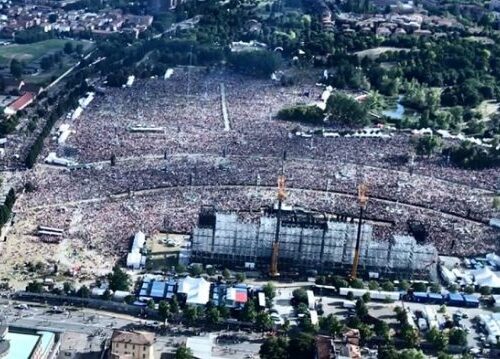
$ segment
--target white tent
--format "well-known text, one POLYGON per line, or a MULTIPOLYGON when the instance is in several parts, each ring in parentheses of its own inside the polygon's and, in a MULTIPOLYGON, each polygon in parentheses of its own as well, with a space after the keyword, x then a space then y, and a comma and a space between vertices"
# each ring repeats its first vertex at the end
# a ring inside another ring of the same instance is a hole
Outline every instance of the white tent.
POLYGON ((500 266, 500 256, 494 253, 490 253, 486 255, 486 258, 490 261, 494 263, 498 266, 500 266))
POLYGON ((205 305, 209 301, 210 289, 210 282, 209 282, 202 278, 193 278, 188 276, 181 281, 179 285, 178 292, 188 295, 187 296, 186 304, 196 304, 205 305))
POLYGON ((476 283, 481 286, 486 286, 492 288, 500 288, 500 278, 499 278, 495 275, 486 279, 480 283, 476 283))
POLYGON ((141 265, 142 256, 141 253, 137 252, 129 252, 127 256, 127 267, 130 268, 135 269, 139 269, 141 265))
POLYGON ((500 278, 492 271, 488 268, 487 267, 476 270, 470 272, 474 275, 475 284, 479 286, 488 286, 492 288, 500 288, 500 278))
POLYGON ((143 247, 146 240, 145 239, 145 234, 141 231, 140 231, 135 234, 133 243, 132 247, 131 252, 139 252, 143 247))

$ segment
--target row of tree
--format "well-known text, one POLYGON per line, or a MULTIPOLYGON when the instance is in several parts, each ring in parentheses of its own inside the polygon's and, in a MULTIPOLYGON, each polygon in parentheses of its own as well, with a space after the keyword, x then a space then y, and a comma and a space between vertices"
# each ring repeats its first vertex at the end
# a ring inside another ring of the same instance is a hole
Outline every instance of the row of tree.
MULTIPOLYGON (((54 105, 40 134, 39 134, 30 148, 24 161, 27 168, 32 168, 43 148, 43 144, 45 139, 50 133, 57 120, 65 113, 72 108, 76 107, 78 103, 78 99, 88 90, 87 84, 83 79, 80 84, 73 87, 66 96, 62 96, 58 98, 57 104, 54 105)), ((55 99, 49 99, 46 103, 51 103, 55 99)), ((71 86, 73 84, 67 83, 71 86)))
POLYGON ((288 121, 294 121, 317 125, 323 124, 340 125, 351 127, 360 127, 365 126, 370 123, 368 112, 369 108, 368 103, 359 102, 352 97, 340 92, 334 92, 328 99, 326 105, 326 110, 324 111, 319 107, 315 105, 300 105, 282 109, 278 113, 277 118, 288 121))
POLYGON ((16 200, 16 196, 15 192, 13 188, 11 188, 8 193, 6 197, 5 201, 0 207, 0 229, 10 220, 12 212, 12 209, 16 200))

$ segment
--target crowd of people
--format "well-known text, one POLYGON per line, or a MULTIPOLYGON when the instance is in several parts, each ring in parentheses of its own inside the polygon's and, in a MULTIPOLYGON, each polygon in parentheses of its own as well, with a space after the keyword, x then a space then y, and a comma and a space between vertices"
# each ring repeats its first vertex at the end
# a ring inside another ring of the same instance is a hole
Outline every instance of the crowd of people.
POLYGON ((392 235, 409 233, 409 221, 421 223, 428 232, 427 242, 435 244, 440 252, 466 255, 497 250, 493 231, 486 224, 495 214, 491 204, 500 178, 496 170, 467 171, 452 167, 440 158, 416 158, 412 167, 406 159, 412 151, 410 134, 393 133, 387 138, 333 137, 301 137, 292 134, 296 124, 279 121, 274 117, 280 108, 299 103, 311 103, 319 99, 321 89, 314 86, 297 86, 283 87, 266 80, 254 80, 223 72, 209 72, 199 69, 187 70, 180 68, 168 79, 138 80, 130 87, 116 89, 106 88, 78 118, 64 120, 74 132, 63 145, 48 141, 45 150, 90 165, 86 168, 72 170, 39 164, 35 169, 22 175, 23 185, 30 183, 33 190, 21 198, 17 205, 22 219, 33 213, 35 219, 26 228, 40 224, 65 228, 67 237, 97 246, 102 255, 118 255, 127 250, 127 239, 138 229, 150 232, 161 229, 190 233, 195 223, 201 205, 213 205, 222 210, 257 212, 264 206, 272 204, 275 199, 277 177, 283 169, 286 179, 289 204, 333 214, 358 215, 356 188, 361 183, 367 184, 370 201, 365 215, 374 223, 374 233, 381 238, 390 239, 392 235), (223 85, 231 130, 225 131, 222 113, 221 83, 223 85), (163 127, 163 133, 135 133, 130 131, 131 126, 163 127), (115 156, 113 166, 110 159, 115 156))

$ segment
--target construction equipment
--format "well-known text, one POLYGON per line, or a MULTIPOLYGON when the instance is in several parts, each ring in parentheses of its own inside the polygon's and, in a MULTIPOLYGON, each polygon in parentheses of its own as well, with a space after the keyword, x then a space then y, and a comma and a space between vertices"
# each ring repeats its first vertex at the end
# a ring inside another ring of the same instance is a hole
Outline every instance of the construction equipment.
POLYGON ((368 200, 367 191, 367 186, 362 182, 358 187, 358 198, 360 210, 359 215, 358 229, 357 234, 355 250, 354 258, 350 278, 352 280, 356 279, 360 253, 360 245, 362 225, 363 215, 364 210, 366 206, 368 200))
POLYGON ((277 196, 278 202, 277 215, 277 219, 275 235, 274 241, 272 247, 271 264, 269 273, 271 277, 275 277, 279 276, 278 267, 279 245, 279 235, 280 231, 281 221, 282 201, 286 198, 285 183, 285 177, 283 173, 283 168, 282 173, 278 178, 278 191, 277 196))

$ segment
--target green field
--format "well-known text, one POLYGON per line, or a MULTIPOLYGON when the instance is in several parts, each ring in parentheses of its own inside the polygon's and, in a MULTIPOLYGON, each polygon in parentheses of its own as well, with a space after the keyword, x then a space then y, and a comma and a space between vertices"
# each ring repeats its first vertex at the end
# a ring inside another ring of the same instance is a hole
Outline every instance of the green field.
POLYGON ((57 51, 63 50, 65 43, 69 41, 75 46, 80 43, 83 44, 85 53, 94 45, 92 43, 88 42, 73 40, 51 39, 43 41, 29 44, 15 44, 0 46, 0 65, 7 66, 13 58, 14 58, 27 64, 38 60, 47 54, 53 53, 57 51))

